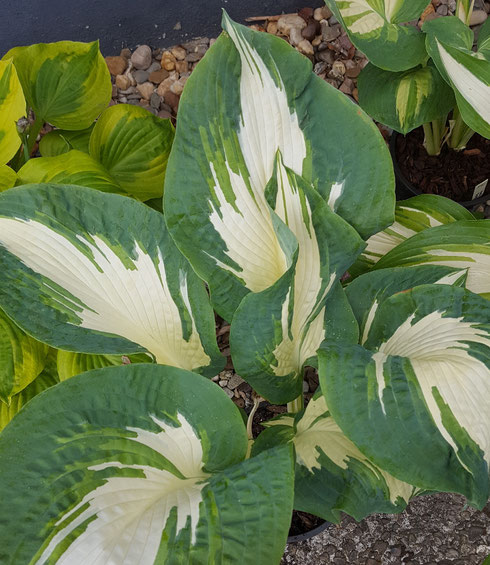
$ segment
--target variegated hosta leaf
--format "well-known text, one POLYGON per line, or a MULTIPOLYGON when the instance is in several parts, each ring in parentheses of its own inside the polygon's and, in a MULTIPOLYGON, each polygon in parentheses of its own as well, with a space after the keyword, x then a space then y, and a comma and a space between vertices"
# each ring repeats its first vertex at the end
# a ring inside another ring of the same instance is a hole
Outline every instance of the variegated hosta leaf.
POLYGON ((436 195, 422 194, 403 201, 397 202, 395 209, 395 222, 388 228, 370 237, 367 241, 367 247, 358 260, 349 270, 350 275, 355 276, 370 269, 386 254, 408 238, 428 228, 450 223, 459 220, 474 220, 474 216, 465 208, 452 200, 436 195))
POLYGON ((379 269, 384 268, 427 264, 448 266, 459 270, 468 269, 466 286, 469 290, 490 299, 490 222, 486 220, 476 220, 470 221, 460 220, 449 224, 429 228, 409 238, 397 246, 377 262, 374 268, 379 269))
POLYGON ((17 180, 17 174, 9 166, 5 165, 0 165, 0 191, 8 189, 14 186, 17 180))
POLYGON ((59 379, 56 370, 56 365, 50 353, 48 356, 45 368, 26 388, 11 397, 9 406, 0 401, 0 431, 2 431, 5 427, 20 410, 26 404, 33 398, 48 388, 58 383, 59 379))
POLYGON ((42 183, 70 184, 89 187, 106 192, 111 192, 123 194, 124 190, 103 166, 89 155, 77 150, 72 150, 53 157, 42 157, 28 160, 18 172, 19 184, 42 183))
POLYGON ((211 48, 188 81, 179 106, 179 123, 166 177, 164 207, 167 224, 179 247, 189 259, 198 273, 208 282, 215 307, 228 321, 246 293, 263 291, 278 281, 290 267, 290 250, 284 250, 279 220, 272 214, 265 197, 265 188, 273 173, 277 152, 281 152, 284 165, 317 189, 335 211, 366 237, 390 223, 393 211, 393 181, 385 146, 366 115, 312 73, 310 63, 279 38, 234 24, 225 14, 223 24, 226 31, 211 48), (326 132, 347 132, 340 137, 326 132))
MULTIPOLYGON (((296 237, 298 248, 293 265, 279 281, 263 292, 247 294, 234 314, 230 334, 231 351, 236 371, 252 385, 257 392, 274 403, 283 403, 294 399, 302 393, 302 369, 306 360, 313 356, 325 337, 325 319, 330 316, 328 294, 359 252, 364 248, 364 243, 356 231, 339 216, 332 212, 320 195, 292 171, 286 168, 279 157, 266 194, 278 217, 296 237)), ((345 303, 345 309, 337 320, 338 325, 337 332, 349 322, 350 310, 340 286, 335 288, 335 297, 331 299, 337 304, 345 303)), ((357 340, 357 328, 353 335, 353 341, 357 340)))
POLYGON ((487 49, 476 53, 472 51, 473 31, 457 18, 441 18, 425 23, 423 28, 427 35, 427 49, 442 76, 454 90, 458 108, 465 123, 471 128, 486 138, 490 138, 490 106, 487 102, 490 98, 490 57, 487 49))
POLYGON ((428 3, 427 0, 325 0, 326 4, 331 8, 337 18, 344 26, 353 44, 364 53, 373 64, 385 70, 398 71, 403 71, 419 65, 427 58, 424 42, 424 37, 416 27, 400 25, 399 24, 419 18, 428 3))
POLYGON ((456 16, 461 20, 464 24, 469 25, 471 15, 473 10, 474 4, 474 0, 457 0, 456 16))
POLYGON ((238 409, 216 385, 192 373, 170 367, 136 365, 108 368, 79 375, 54 387, 31 401, 0 435, 0 525, 3 535, 0 553, 1 563, 56 563, 60 565, 106 565, 209 563, 227 565, 268 565, 279 562, 286 540, 293 500, 293 455, 290 446, 279 446, 247 460, 247 437, 245 427, 238 409))
POLYGON ((395 513, 404 509, 414 490, 412 486, 398 480, 372 463, 345 435, 331 416, 323 395, 317 393, 309 403, 304 413, 294 418, 289 415, 261 423, 268 428, 260 434, 254 445, 256 452, 265 441, 269 446, 292 442, 296 453, 294 509, 318 515, 328 521, 339 523, 340 519, 340 512, 345 512, 359 521, 369 514, 376 512, 395 513))
POLYGON ((360 343, 362 344, 366 341, 369 329, 377 309, 384 300, 396 293, 403 292, 424 284, 441 284, 458 286, 464 288, 467 280, 467 269, 460 269, 438 265, 420 265, 409 268, 405 267, 400 267, 380 269, 363 274, 347 285, 345 292, 360 329, 360 343))
POLYGON ((464 494, 471 503, 481 508, 486 504, 489 494, 490 434, 490 302, 467 290, 449 285, 439 284, 418 286, 411 290, 393 295, 379 304, 370 322, 363 347, 327 344, 318 352, 320 383, 333 417, 345 433, 368 458, 399 479, 427 490, 452 491, 464 494))
POLYGON ((373 118, 401 133, 407 133, 423 124, 446 116, 455 104, 453 92, 433 65, 421 66, 402 72, 395 72, 383 70, 370 63, 361 72, 358 79, 359 95, 359 102, 362 108, 373 118))
POLYGON ((17 151, 21 143, 21 139, 18 134, 16 124, 17 120, 26 114, 26 103, 20 82, 15 68, 11 60, 0 60, 0 167, 10 161, 17 151))
POLYGON ((478 52, 482 54, 487 60, 490 60, 490 18, 488 18, 481 27, 478 34, 478 52))
POLYGON ((129 198, 80 187, 56 185, 29 185, 0 193, 0 269, 3 279, 0 289, 0 304, 19 325, 37 338, 58 348, 85 353, 124 354, 149 351, 159 363, 201 371, 212 376, 223 367, 223 361, 216 344, 214 318, 204 286, 174 245, 166 229, 162 215, 129 198))
POLYGON ((67 152, 72 149, 74 149, 89 154, 89 140, 93 129, 93 125, 86 129, 77 131, 63 130, 54 130, 44 135, 39 142, 39 151, 43 157, 53 157, 67 152))
POLYGON ((95 119, 109 103, 111 96, 111 88, 110 75, 106 64, 99 50, 99 42, 87 43, 63 41, 49 44, 40 43, 24 47, 14 47, 4 56, 3 60, 13 59, 27 102, 34 110, 37 117, 49 122, 57 127, 73 130, 81 130, 89 127, 95 119))
POLYGON ((125 191, 141 200, 146 200, 151 198, 162 197, 165 173, 166 167, 174 136, 174 129, 169 119, 158 118, 143 108, 133 105, 119 104, 105 110, 97 122, 90 137, 90 155, 104 166, 125 191))
POLYGON ((42 371, 45 365, 49 347, 25 334, 4 312, 0 309, 0 401, 9 404, 12 396, 18 393, 31 383, 42 371))
POLYGON ((127 356, 121 355, 101 355, 78 353, 68 352, 70 351, 57 350, 57 370, 60 380, 62 381, 84 372, 96 369, 100 369, 112 366, 120 366, 132 363, 144 363, 151 362, 151 358, 146 354, 136 354, 127 356))

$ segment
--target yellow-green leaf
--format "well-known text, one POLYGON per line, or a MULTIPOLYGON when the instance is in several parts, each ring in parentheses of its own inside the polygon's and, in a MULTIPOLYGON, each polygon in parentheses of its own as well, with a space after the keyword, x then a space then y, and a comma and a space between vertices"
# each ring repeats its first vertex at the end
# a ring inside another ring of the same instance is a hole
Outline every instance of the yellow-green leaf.
POLYGON ((17 132, 16 123, 19 118, 25 115, 26 111, 26 105, 24 95, 13 63, 9 60, 0 60, 0 165, 7 163, 15 154, 21 143, 21 140, 17 132))
POLYGON ((0 165, 0 191, 2 191, 15 186, 17 178, 17 174, 9 166, 5 165, 0 165))

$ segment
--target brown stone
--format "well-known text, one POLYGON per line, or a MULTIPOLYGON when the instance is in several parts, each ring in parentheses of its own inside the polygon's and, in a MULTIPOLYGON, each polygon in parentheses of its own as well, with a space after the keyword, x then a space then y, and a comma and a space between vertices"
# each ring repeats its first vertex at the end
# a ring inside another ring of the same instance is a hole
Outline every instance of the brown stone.
POLYGON ((320 24, 316 21, 312 19, 310 19, 307 25, 302 31, 302 36, 306 39, 311 42, 319 32, 321 28, 320 29, 320 24))
POLYGON ((308 40, 304 39, 297 46, 298 51, 307 56, 313 56, 314 52, 313 46, 312 45, 308 40))
POLYGON ((120 56, 128 60, 130 59, 131 55, 131 50, 128 48, 123 48, 120 53, 120 56))
POLYGON ((141 95, 145 100, 149 100, 155 89, 155 87, 153 83, 149 82, 144 82, 146 83, 138 84, 137 88, 141 95))
POLYGON ((174 93, 170 91, 168 91, 165 95, 164 99, 166 104, 167 104, 176 112, 178 107, 179 101, 179 96, 178 96, 174 93))
POLYGON ((166 110, 160 110, 158 113, 158 117, 162 118, 163 119, 168 119, 172 117, 172 113, 166 110))
POLYGON ((131 61, 135 69, 142 70, 146 70, 150 65, 152 61, 152 52, 151 48, 147 45, 141 45, 135 50, 131 56, 131 61))
POLYGON ((162 68, 160 69, 152 72, 149 76, 149 80, 155 84, 159 84, 169 76, 169 71, 166 70, 162 68))
POLYGON ((123 74, 127 66, 127 61, 124 57, 118 56, 109 56, 104 58, 107 65, 110 73, 115 76, 123 74))
POLYGON ((315 8, 313 16, 316 21, 320 21, 324 19, 327 20, 332 16, 332 13, 330 9, 326 6, 321 6, 323 7, 315 8))
POLYGON ((354 84, 351 78, 346 77, 343 82, 339 88, 340 91, 346 94, 352 95, 354 87, 354 84))
POLYGON ((175 64, 175 70, 180 74, 188 72, 189 68, 189 64, 187 61, 183 60, 177 60, 175 64))
POLYGON ((168 71, 174 70, 175 68, 176 57, 169 51, 165 51, 162 55, 161 64, 162 68, 168 71))
POLYGON ((121 75, 116 75, 115 82, 116 86, 121 90, 126 90, 131 86, 131 82, 128 76, 120 74, 121 75))
POLYGON ((170 90, 175 94, 180 96, 182 93, 187 79, 186 77, 182 77, 171 85, 170 90))
POLYGON ((351 78, 355 78, 359 75, 361 70, 361 66, 353 61, 352 60, 349 60, 345 61, 346 72, 345 73, 347 77, 351 78))
POLYGON ((175 81, 175 79, 169 76, 169 77, 163 80, 159 85, 157 89, 157 94, 162 97, 166 96, 167 92, 169 92, 172 85, 175 81))
POLYGON ((277 23, 276 21, 272 21, 267 24, 267 31, 268 33, 276 35, 278 30, 277 23))
POLYGON ((295 14, 287 14, 280 17, 277 23, 278 31, 282 34, 288 36, 292 28, 298 28, 303 29, 307 25, 304 19, 299 16, 295 14))
POLYGON ((175 58, 178 62, 184 60, 187 54, 186 50, 183 47, 177 46, 171 49, 171 53, 175 58))

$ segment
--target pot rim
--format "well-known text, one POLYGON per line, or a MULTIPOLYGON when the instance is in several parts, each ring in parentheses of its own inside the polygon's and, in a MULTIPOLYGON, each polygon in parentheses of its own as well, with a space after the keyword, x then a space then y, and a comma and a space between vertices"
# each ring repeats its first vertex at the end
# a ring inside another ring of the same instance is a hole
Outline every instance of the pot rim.
POLYGON ((293 536, 288 536, 287 543, 295 543, 309 539, 319 534, 329 527, 332 523, 325 521, 315 528, 309 531, 293 536))
MULTIPOLYGON (((409 182, 400 169, 396 155, 396 140, 399 135, 403 135, 393 129, 389 142, 389 148, 393 163, 396 180, 402 184, 404 188, 415 196, 425 194, 424 192, 416 188, 413 184, 409 182)), ((485 204, 486 200, 490 200, 490 192, 485 192, 487 193, 475 199, 468 201, 459 202, 455 200, 453 201, 464 207, 470 209, 481 204, 485 204)), ((486 191, 490 187, 490 178, 486 191)))

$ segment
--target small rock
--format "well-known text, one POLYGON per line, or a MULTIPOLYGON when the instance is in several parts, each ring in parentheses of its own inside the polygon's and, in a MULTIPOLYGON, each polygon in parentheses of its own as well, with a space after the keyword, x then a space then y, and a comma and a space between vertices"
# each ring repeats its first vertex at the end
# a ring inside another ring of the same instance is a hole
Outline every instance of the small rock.
POLYGON ((190 52, 192 53, 188 53, 185 59, 188 62, 194 63, 199 61, 202 59, 203 55, 203 53, 201 52, 190 52))
POLYGON ((322 39, 323 41, 328 42, 332 41, 338 38, 341 34, 341 26, 337 24, 331 27, 324 19, 321 23, 322 39))
POLYGON ((219 384, 219 386, 223 387, 228 385, 228 380, 223 380, 225 379, 221 380, 220 380, 218 384, 219 384))
POLYGON ((312 44, 307 39, 303 39, 297 46, 298 51, 309 57, 314 55, 314 50, 312 44))
POLYGON ((448 11, 448 6, 442 4, 437 7, 436 12, 442 16, 444 16, 448 15, 449 9, 448 11))
POLYGON ((141 45, 135 50, 131 56, 131 61, 133 65, 136 69, 141 69, 146 70, 150 65, 152 61, 152 53, 151 48, 147 45, 141 45))
POLYGON ((471 15, 470 18, 469 25, 472 26, 478 25, 482 23, 487 19, 488 15, 484 10, 474 10, 471 15))
POLYGON ((157 89, 157 94, 160 96, 165 98, 167 92, 170 92, 170 89, 172 85, 175 81, 176 79, 170 76, 169 76, 160 83, 157 89))
POLYGON ((352 95, 354 87, 354 83, 353 82, 350 78, 346 77, 343 82, 339 88, 340 91, 346 94, 352 95))
POLYGON ((291 45, 296 46, 298 46, 300 42, 304 39, 302 35, 301 29, 296 27, 297 28, 292 28, 290 31, 289 38, 291 45))
POLYGON ((133 74, 134 79, 135 79, 137 84, 141 84, 147 82, 149 77, 149 72, 145 70, 136 70, 133 74))
POLYGON ((314 47, 318 47, 322 41, 322 37, 321 35, 317 35, 311 42, 314 47))
POLYGON ((159 118, 166 119, 170 119, 172 116, 171 112, 170 112, 166 110, 160 110, 157 115, 158 115, 159 118))
POLYGON ((187 52, 183 47, 177 46, 171 49, 172 56, 173 55, 177 61, 182 61, 186 58, 187 52))
POLYGON ((175 69, 175 64, 176 60, 173 54, 169 51, 165 51, 162 55, 161 63, 161 67, 166 70, 170 71, 175 69))
POLYGON ((436 9, 437 7, 442 4, 441 0, 431 0, 431 2, 436 9))
POLYGON ((320 29, 320 26, 318 22, 312 19, 311 19, 307 25, 301 32, 302 36, 306 39, 311 42, 313 40, 320 29))
POLYGON ((459 553, 456 549, 452 548, 449 548, 446 552, 446 557, 452 559, 458 558, 459 557, 459 553))
POLYGON ((137 88, 141 95, 145 100, 150 100, 155 88, 154 84, 150 82, 145 82, 145 83, 137 85, 137 88))
POLYGON ((175 66, 176 71, 180 74, 182 74, 188 72, 189 68, 189 64, 187 61, 183 60, 180 60, 176 61, 175 66))
POLYGON ((182 26, 180 21, 179 21, 174 25, 173 30, 174 30, 178 31, 182 29, 182 26))
POLYGON ((328 67, 328 63, 326 62, 320 61, 322 62, 317 62, 314 66, 314 73, 318 75, 319 75, 327 71, 328 67))
POLYGON ((347 77, 352 78, 357 78, 361 71, 361 66, 353 61, 352 60, 348 60, 344 62, 346 68, 346 72, 345 73, 347 77))
POLYGON ((159 84, 164 80, 169 77, 169 71, 166 70, 162 68, 159 68, 161 69, 152 72, 149 76, 149 80, 155 84, 159 84))
POLYGON ((486 532, 485 528, 480 526, 474 525, 476 526, 471 526, 468 533, 468 536, 471 541, 476 541, 485 536, 486 532))
POLYGON ((334 79, 343 80, 346 70, 346 68, 343 62, 339 60, 335 61, 332 66, 332 69, 329 73, 329 77, 334 79))
POLYGON ((335 57, 335 55, 331 50, 327 49, 316 53, 318 54, 317 55, 317 59, 322 62, 328 63, 329 64, 333 64, 335 57))
POLYGON ((267 32, 271 34, 276 35, 278 30, 277 22, 273 21, 272 21, 267 24, 267 32))
POLYGON ((116 86, 121 90, 126 90, 130 87, 131 83, 129 77, 125 75, 119 74, 120 75, 116 75, 115 82, 116 86))
POLYGON ((214 375, 216 376, 213 376, 211 380, 214 382, 218 382, 220 379, 219 375, 214 375))
POLYGON ((308 20, 313 17, 314 10, 310 7, 304 7, 298 11, 298 15, 301 17, 308 23, 308 20))
POLYGON ((161 68, 161 64, 157 61, 154 61, 149 67, 147 70, 147 72, 151 74, 151 73, 160 69, 161 68))
POLYGON ((233 398, 234 394, 233 391, 232 391, 225 387, 225 388, 221 389, 230 397, 228 398, 233 398))
POLYGON ((168 91, 167 91, 164 97, 164 101, 171 107, 174 112, 176 112, 178 108, 179 102, 179 98, 175 93, 170 90, 168 91))
POLYGON ((236 389, 236 388, 244 382, 242 378, 238 375, 234 373, 231 377, 228 382, 228 387, 232 390, 236 389))
POLYGON ((305 393, 309 392, 309 384, 305 381, 303 381, 303 393, 305 393))
POLYGON ((118 56, 109 56, 104 58, 110 73, 115 76, 123 74, 127 66, 127 61, 124 57, 118 56))
POLYGON ((150 100, 150 104, 152 107, 153 108, 157 110, 160 108, 162 98, 156 93, 158 92, 153 92, 151 95, 150 100))
POLYGON ((454 13, 456 9, 457 0, 448 0, 447 3, 448 7, 450 12, 454 13))
POLYGON ((170 88, 171 92, 179 96, 182 94, 187 78, 183 77, 173 83, 170 88))
POLYGON ((316 21, 320 21, 324 19, 327 20, 332 16, 332 13, 330 9, 326 6, 322 6, 320 7, 315 9, 314 12, 313 16, 316 21))
POLYGON ((298 15, 294 14, 287 14, 280 17, 277 22, 277 27, 279 32, 284 35, 289 36, 290 32, 292 28, 299 28, 301 31, 307 25, 304 19, 298 15))

